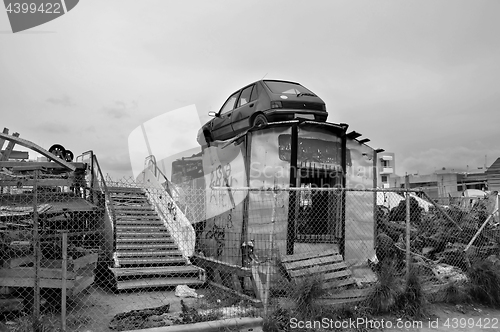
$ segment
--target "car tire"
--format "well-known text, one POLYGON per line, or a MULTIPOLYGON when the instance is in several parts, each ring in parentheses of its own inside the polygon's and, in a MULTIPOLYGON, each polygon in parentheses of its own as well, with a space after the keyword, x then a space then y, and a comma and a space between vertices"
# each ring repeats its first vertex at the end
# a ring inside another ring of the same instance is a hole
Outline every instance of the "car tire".
POLYGON ((265 127, 268 123, 268 121, 265 115, 263 114, 259 114, 254 118, 253 122, 253 126, 251 127, 265 127))
POLYGON ((206 131, 204 132, 203 132, 205 140, 208 145, 210 145, 210 144, 213 140, 210 132, 206 131))

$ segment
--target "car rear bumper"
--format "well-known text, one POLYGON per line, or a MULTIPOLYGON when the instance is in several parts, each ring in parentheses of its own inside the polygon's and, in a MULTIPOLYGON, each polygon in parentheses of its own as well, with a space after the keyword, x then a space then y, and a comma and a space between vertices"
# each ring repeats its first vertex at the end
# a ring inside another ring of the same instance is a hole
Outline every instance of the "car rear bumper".
POLYGON ((312 120, 320 122, 325 122, 328 116, 328 112, 323 111, 301 110, 293 109, 272 109, 264 112, 269 122, 273 122, 280 121, 284 121, 303 118, 304 119, 312 120))

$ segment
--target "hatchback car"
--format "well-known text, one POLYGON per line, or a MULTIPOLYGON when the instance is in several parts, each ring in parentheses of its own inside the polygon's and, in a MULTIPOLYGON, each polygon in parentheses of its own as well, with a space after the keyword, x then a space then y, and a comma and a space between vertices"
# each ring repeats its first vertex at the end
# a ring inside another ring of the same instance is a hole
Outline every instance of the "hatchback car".
POLYGON ((218 112, 208 112, 214 118, 209 121, 199 130, 197 139, 200 146, 218 140, 225 140, 233 137, 240 133, 253 127, 265 126, 269 122, 292 120, 299 118, 325 122, 328 116, 325 103, 315 94, 300 84, 294 82, 274 80, 260 80, 244 87, 230 95, 218 112))

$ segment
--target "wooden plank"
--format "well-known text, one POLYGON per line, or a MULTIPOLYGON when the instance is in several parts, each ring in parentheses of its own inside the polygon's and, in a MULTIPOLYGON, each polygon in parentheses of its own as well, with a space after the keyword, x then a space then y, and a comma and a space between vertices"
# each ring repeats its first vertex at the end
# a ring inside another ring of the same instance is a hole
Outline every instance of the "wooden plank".
MULTIPOLYGON (((0 168, 9 168, 21 166, 26 166, 29 162, 30 166, 31 164, 49 169, 54 169, 61 170, 66 169, 66 167, 55 163, 46 161, 42 162, 28 161, 0 161, 0 168)), ((77 169, 85 169, 86 165, 86 164, 79 162, 71 162, 70 164, 74 166, 77 169)))
MULTIPOLYGON (((23 151, 13 150, 10 154, 10 159, 27 159, 29 158, 29 154, 27 151, 23 151)), ((2 156, 5 152, 5 150, 2 150, 1 152, 2 156)))
MULTIPOLYGON (((323 280, 326 282, 330 281, 332 279, 337 279, 343 277, 351 276, 352 274, 353 273, 349 270, 340 270, 340 271, 328 273, 323 274, 323 280)), ((295 277, 296 280, 302 280, 309 277, 308 275, 303 275, 299 277, 295 277)))
MULTIPOLYGON (((38 181, 37 179, 37 184, 43 186, 70 186, 73 184, 73 180, 69 179, 39 179, 38 181)), ((19 183, 22 186, 33 186, 35 182, 35 180, 31 179, 26 180, 24 179, 21 179, 17 180, 0 180, 0 186, 18 186, 19 183)))
POLYGON ((28 148, 35 151, 52 160, 56 163, 72 171, 76 170, 75 166, 67 162, 32 142, 18 137, 8 135, 1 133, 0 138, 4 138, 4 139, 14 143, 28 148))
POLYGON ((15 172, 31 171, 36 170, 46 171, 49 170, 41 165, 36 165, 28 163, 24 163, 28 165, 20 166, 16 166, 12 167, 12 171, 15 172))
POLYGON ((238 292, 243 292, 243 289, 242 289, 239 277, 235 274, 231 274, 232 278, 233 289, 238 292))
POLYGON ((258 266, 254 264, 251 268, 252 273, 252 277, 251 279, 254 292, 258 300, 262 300, 264 297, 264 287, 259 274, 258 270, 258 266))
POLYGON ((308 260, 296 261, 288 263, 284 263, 285 269, 290 270, 302 268, 319 265, 322 265, 330 263, 335 263, 343 261, 343 259, 341 255, 331 255, 333 256, 329 256, 311 259, 308 260))
MULTIPOLYGON (((0 160, 4 161, 8 161, 10 157, 11 152, 12 152, 15 145, 16 144, 15 141, 10 140, 4 152, 3 152, 0 160)), ((15 132, 12 136, 16 138, 20 137, 19 136, 19 133, 15 132)))
POLYGON ((251 269, 235 265, 230 264, 220 261, 207 257, 202 257, 197 255, 193 255, 192 260, 193 264, 200 266, 205 269, 209 268, 218 270, 229 273, 235 274, 241 277, 251 277, 252 275, 251 269))
MULTIPOLYGON (((5 142, 5 138, 1 138, 0 136, 0 150, 2 149, 5 142)), ((8 135, 9 131, 8 127, 3 129, 3 134, 8 135)), ((1 159, 3 152, 3 150, 1 154, 0 152, 0 159, 1 159)))
POLYGON ((76 272, 80 269, 90 264, 98 263, 97 262, 98 258, 98 254, 97 253, 93 253, 82 257, 77 259, 72 260, 73 266, 72 271, 76 272))
POLYGON ((212 286, 216 287, 227 292, 240 296, 240 297, 249 301, 260 307, 261 305, 262 307, 262 301, 258 300, 240 292, 238 292, 234 290, 220 284, 214 283, 216 282, 209 281, 208 283, 212 286))
POLYGON ((18 266, 27 264, 34 263, 34 256, 32 255, 30 256, 25 256, 16 258, 12 258, 5 261, 4 262, 3 266, 6 268, 13 268, 18 267, 18 266))
MULTIPOLYGON (((32 267, 18 267, 11 269, 0 269, 0 277, 25 278, 35 278, 35 269, 32 267)), ((39 277, 47 279, 56 279, 61 280, 62 276, 62 271, 59 269, 41 268, 39 272, 39 277)), ((68 272, 67 279, 74 279, 76 274, 72 272, 68 272)))
POLYGON ((214 281, 219 284, 223 285, 223 282, 221 277, 220 274, 219 270, 213 270, 214 281))
POLYGON ((323 287, 322 288, 326 290, 329 289, 337 288, 346 286, 356 284, 355 280, 352 278, 348 278, 346 279, 336 280, 329 282, 323 283, 323 287))
POLYGON ((73 287, 70 290, 70 295, 74 296, 90 286, 94 281, 95 280, 95 276, 93 275, 91 276, 85 276, 77 277, 73 287))
MULTIPOLYGON (((0 286, 13 287, 34 287, 35 281, 34 283, 34 278, 30 278, 8 277, 0 277, 0 286)), ((41 288, 61 288, 61 280, 55 279, 49 279, 41 278, 39 284, 41 288)), ((74 280, 67 280, 67 288, 73 288, 74 284, 74 280)))
POLYGON ((335 255, 339 254, 339 253, 338 249, 334 248, 332 249, 326 250, 322 252, 311 252, 303 253, 292 255, 288 255, 282 256, 281 260, 283 263, 309 259, 312 258, 325 257, 323 256, 335 255))
POLYGON ((342 261, 338 263, 325 265, 319 265, 307 268, 296 270, 289 271, 290 276, 293 277, 298 277, 306 275, 322 273, 344 269, 348 268, 346 263, 342 261))

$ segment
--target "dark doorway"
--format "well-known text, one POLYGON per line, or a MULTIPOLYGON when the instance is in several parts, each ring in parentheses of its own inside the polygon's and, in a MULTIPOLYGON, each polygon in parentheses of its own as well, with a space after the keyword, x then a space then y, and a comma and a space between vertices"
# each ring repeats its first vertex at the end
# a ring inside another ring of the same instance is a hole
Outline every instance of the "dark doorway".
POLYGON ((296 241, 310 243, 329 243, 336 242, 336 234, 340 224, 341 195, 339 191, 332 190, 335 188, 339 188, 341 183, 341 174, 333 170, 306 168, 300 168, 298 174, 298 187, 303 188, 297 195, 296 218, 296 241), (315 188, 333 188, 327 191, 315 190, 315 188))

